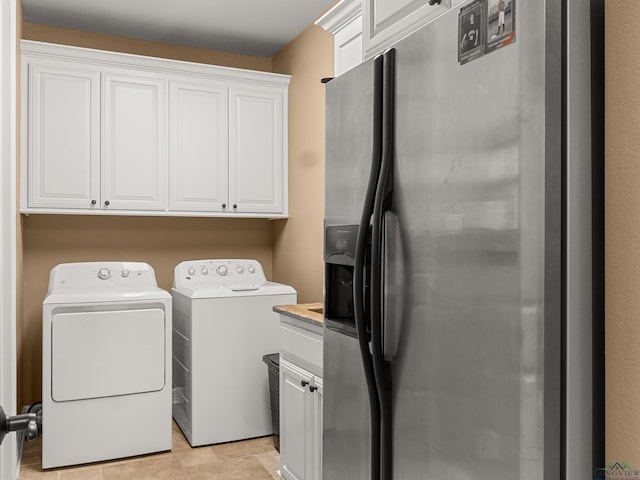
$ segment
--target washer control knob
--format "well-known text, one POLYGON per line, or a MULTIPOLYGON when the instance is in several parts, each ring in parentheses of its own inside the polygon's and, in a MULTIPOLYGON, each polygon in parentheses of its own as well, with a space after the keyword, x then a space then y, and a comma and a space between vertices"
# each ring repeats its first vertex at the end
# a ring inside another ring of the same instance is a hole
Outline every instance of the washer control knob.
POLYGON ((106 280, 110 278, 111 277, 111 273, 109 269, 107 268, 103 268, 98 271, 98 278, 102 280, 106 280))
POLYGON ((121 275, 123 278, 127 278, 128 277, 130 273, 129 270, 125 269, 123 269, 121 273, 121 275))
POLYGON ((236 270, 238 274, 242 274, 244 271, 244 270, 242 266, 238 266, 236 270))
POLYGON ((191 267, 188 270, 188 275, 192 276, 196 274, 196 272, 195 268, 191 267))
POLYGON ((255 267, 253 266, 249 266, 248 269, 249 273, 254 274, 255 272, 255 267))
POLYGON ((206 267, 204 267, 201 269, 201 273, 204 275, 208 275, 209 271, 206 267))
POLYGON ((224 265, 222 265, 217 268, 217 273, 222 276, 226 276, 228 272, 228 270, 226 266, 224 265))

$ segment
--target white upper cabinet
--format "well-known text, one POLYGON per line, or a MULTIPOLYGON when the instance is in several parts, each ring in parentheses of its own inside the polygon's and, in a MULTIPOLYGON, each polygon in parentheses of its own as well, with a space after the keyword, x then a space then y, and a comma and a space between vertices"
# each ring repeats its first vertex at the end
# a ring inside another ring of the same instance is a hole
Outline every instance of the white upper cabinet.
POLYGON ((342 74, 361 63, 363 59, 362 31, 362 0, 341 0, 331 9, 315 22, 315 23, 334 35, 334 76, 338 76, 342 74))
POLYGON ((229 203, 228 172, 229 168, 228 141, 228 91, 227 87, 189 81, 171 81, 170 86, 170 108, 171 112, 170 143, 170 210, 181 211, 225 212, 229 203))
POLYGON ((27 41, 22 41, 22 164, 21 213, 81 213, 135 215, 222 216, 280 218, 288 216, 287 172, 287 101, 289 76, 27 41))
POLYGON ((441 0, 440 2, 429 0, 342 0, 315 22, 334 35, 334 75, 338 76, 367 59, 374 57, 404 38, 466 0, 441 0))
POLYGON ((33 207, 47 207, 58 204, 61 208, 84 209, 90 208, 94 199, 99 199, 100 165, 100 77, 98 72, 81 66, 53 60, 31 65, 26 75, 30 96, 30 101, 25 97, 23 103, 23 120, 28 120, 28 143, 23 142, 22 151, 26 158, 26 167, 29 173, 24 179, 28 182, 24 193, 28 193, 28 204, 33 207))
POLYGON ((124 73, 104 73, 102 79, 103 102, 102 195, 102 207, 112 209, 147 210, 164 210, 166 206, 167 178, 167 145, 166 81, 142 77, 124 73))
POLYGON ((243 88, 230 88, 229 99, 230 110, 229 179, 229 199, 231 211, 241 213, 248 212, 275 213, 283 210, 284 150, 287 136, 283 129, 283 118, 286 105, 282 92, 277 90, 243 88))
POLYGON ((451 8, 451 0, 444 0, 430 4, 432 0, 395 0, 391 2, 387 0, 363 0, 363 55, 365 59, 375 56, 446 12, 451 8))

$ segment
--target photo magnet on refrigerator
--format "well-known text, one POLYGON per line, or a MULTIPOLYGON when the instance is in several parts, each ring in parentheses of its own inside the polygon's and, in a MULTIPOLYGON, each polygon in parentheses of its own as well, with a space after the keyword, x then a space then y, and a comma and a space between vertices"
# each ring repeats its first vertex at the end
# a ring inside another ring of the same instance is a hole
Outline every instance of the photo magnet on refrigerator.
POLYGON ((487 7, 486 40, 485 53, 487 54, 515 42, 516 28, 516 17, 515 13, 516 7, 516 0, 487 0, 487 7))
POLYGON ((478 58, 484 54, 484 41, 485 25, 484 14, 486 10, 483 6, 484 0, 474 0, 473 2, 461 8, 458 21, 458 61, 462 65, 478 58))
POLYGON ((515 42, 516 38, 516 0, 474 0, 460 9, 458 24, 458 60, 461 65, 465 64, 515 42))

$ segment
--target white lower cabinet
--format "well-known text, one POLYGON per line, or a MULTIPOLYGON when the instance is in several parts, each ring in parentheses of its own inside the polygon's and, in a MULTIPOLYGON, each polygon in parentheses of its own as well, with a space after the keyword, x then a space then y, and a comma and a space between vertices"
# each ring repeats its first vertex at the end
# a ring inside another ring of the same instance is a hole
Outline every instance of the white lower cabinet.
POLYGON ((322 451, 322 378, 282 358, 280 362, 280 450, 281 474, 283 478, 290 480, 320 480, 322 476, 321 467, 322 451))
MULTIPOLYGON (((282 479, 291 480, 322 480, 323 386, 323 326, 321 321, 308 321, 286 310, 280 310, 280 462, 282 479)), ((309 304, 298 310, 298 312, 316 304, 309 304)))

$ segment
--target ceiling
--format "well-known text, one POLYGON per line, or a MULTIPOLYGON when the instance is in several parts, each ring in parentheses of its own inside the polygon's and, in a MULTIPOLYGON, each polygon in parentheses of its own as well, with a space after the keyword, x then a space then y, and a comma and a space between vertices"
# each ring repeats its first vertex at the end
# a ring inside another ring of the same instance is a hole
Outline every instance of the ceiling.
POLYGON ((325 12, 337 0, 107 0, 21 0, 25 22, 120 36, 264 57, 271 57, 285 45, 325 12))

